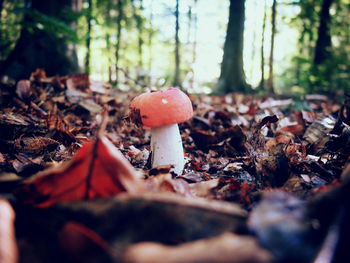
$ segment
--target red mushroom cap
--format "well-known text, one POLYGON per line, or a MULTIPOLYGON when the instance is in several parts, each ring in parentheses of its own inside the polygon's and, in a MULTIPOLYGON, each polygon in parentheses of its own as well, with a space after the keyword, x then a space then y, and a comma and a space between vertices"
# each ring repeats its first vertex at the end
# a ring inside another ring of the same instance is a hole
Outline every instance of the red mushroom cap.
POLYGON ((170 124, 180 123, 185 121, 191 118, 193 114, 192 104, 188 96, 177 88, 170 88, 165 91, 161 91, 146 93, 140 95, 134 98, 131 104, 131 116, 136 122, 140 122, 146 127, 153 127, 162 126, 170 124))

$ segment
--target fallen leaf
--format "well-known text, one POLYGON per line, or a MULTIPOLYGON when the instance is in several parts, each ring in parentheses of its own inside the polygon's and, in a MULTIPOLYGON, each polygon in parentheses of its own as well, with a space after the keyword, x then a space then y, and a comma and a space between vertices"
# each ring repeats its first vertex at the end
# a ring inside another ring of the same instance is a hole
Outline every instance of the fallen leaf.
POLYGON ((21 137, 15 141, 15 149, 21 152, 27 153, 35 155, 44 153, 45 152, 49 152, 54 150, 59 144, 58 142, 52 139, 44 137, 38 136, 36 137, 25 137, 23 138, 21 137))
POLYGON ((212 179, 212 180, 194 183, 190 184, 189 186, 191 190, 192 195, 196 197, 208 197, 212 195, 212 190, 216 188, 219 182, 219 179, 212 179))
POLYGON ((39 207, 48 207, 57 203, 61 202, 77 200, 91 199, 116 195, 122 192, 136 192, 142 189, 140 182, 135 174, 135 170, 119 151, 107 138, 103 136, 95 141, 91 142, 85 143, 72 160, 57 167, 50 168, 36 175, 28 180, 18 191, 17 195, 24 203, 39 207))
POLYGON ((46 124, 49 131, 49 135, 53 138, 64 143, 65 145, 69 145, 76 140, 74 136, 69 130, 69 128, 61 117, 55 114, 51 114, 47 117, 46 122, 46 124))
POLYGON ((36 71, 31 74, 30 79, 31 81, 35 81, 39 82, 43 79, 44 79, 48 78, 46 77, 46 73, 44 69, 41 69, 37 68, 36 71))
POLYGON ((66 82, 66 86, 68 90, 77 90, 77 89, 85 91, 89 89, 90 82, 89 79, 89 75, 86 73, 79 73, 81 74, 76 74, 68 76, 67 77, 66 82))
POLYGON ((147 189, 151 192, 166 192, 177 193, 186 196, 191 196, 190 188, 188 183, 185 180, 181 179, 172 179, 172 175, 169 173, 162 173, 155 176, 153 176, 146 180, 145 185, 147 189))
POLYGON ((264 125, 269 126, 271 123, 275 123, 279 120, 276 115, 271 115, 273 116, 267 116, 263 118, 259 124, 258 123, 257 129, 261 129, 264 125))
POLYGON ((268 251, 260 247, 254 238, 247 236, 240 236, 230 233, 225 233, 220 236, 191 242, 176 246, 166 246, 159 243, 151 242, 144 242, 133 245, 126 251, 125 258, 125 262, 132 262, 136 263, 147 262, 161 262, 165 263, 176 262, 224 262, 241 263, 249 262, 262 263, 273 262, 273 257, 268 251))
POLYGON ((78 90, 72 89, 67 89, 65 93, 67 98, 70 103, 77 104, 81 107, 86 110, 92 114, 96 114, 102 111, 103 107, 98 104, 94 101, 92 96, 89 94, 78 90))
POLYGON ((198 147, 205 148, 211 145, 219 143, 219 140, 214 132, 210 132, 202 130, 197 129, 193 129, 195 130, 192 130, 190 135, 193 139, 195 143, 198 147))
POLYGON ((28 80, 19 80, 16 86, 16 93, 20 99, 25 100, 29 98, 31 94, 30 85, 30 81, 28 80))
POLYGON ((75 222, 67 222, 63 227, 59 234, 59 243, 62 248, 74 259, 78 262, 101 262, 103 263, 112 262, 112 258, 109 251, 108 243, 101 237, 95 232, 89 228, 79 223, 75 222))

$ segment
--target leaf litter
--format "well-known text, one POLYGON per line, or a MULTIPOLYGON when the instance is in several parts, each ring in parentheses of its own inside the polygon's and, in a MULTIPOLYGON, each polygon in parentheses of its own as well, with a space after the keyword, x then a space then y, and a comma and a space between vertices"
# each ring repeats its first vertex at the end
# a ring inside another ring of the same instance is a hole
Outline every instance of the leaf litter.
POLYGON ((86 74, 48 78, 43 70, 36 70, 29 79, 14 83, 1 83, 0 135, 0 190, 4 198, 10 201, 16 213, 17 243, 21 262, 135 262, 164 261, 165 257, 170 262, 307 262, 342 261, 346 256, 345 242, 350 238, 349 228, 344 222, 349 218, 350 210, 348 201, 349 168, 345 169, 349 160, 350 144, 349 97, 342 103, 326 100, 320 95, 307 96, 300 102, 291 99, 267 98, 251 95, 231 94, 224 96, 190 96, 194 109, 194 118, 179 125, 184 147, 186 163, 183 175, 176 176, 168 166, 150 169, 150 134, 129 120, 129 103, 138 93, 116 91, 106 84, 89 80, 86 74), (70 238, 74 241, 68 245, 61 241, 70 238))

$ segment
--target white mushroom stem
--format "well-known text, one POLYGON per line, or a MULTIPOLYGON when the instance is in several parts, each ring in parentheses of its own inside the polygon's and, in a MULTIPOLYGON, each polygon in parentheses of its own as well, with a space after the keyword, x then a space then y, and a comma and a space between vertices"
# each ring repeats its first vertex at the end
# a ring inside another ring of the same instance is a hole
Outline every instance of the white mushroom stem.
POLYGON ((182 140, 180 134, 179 129, 177 124, 164 125, 166 126, 155 127, 151 128, 151 140, 152 162, 152 167, 156 167, 162 165, 174 165, 174 171, 177 175, 181 175, 183 171, 184 165, 184 153, 182 144, 182 140))

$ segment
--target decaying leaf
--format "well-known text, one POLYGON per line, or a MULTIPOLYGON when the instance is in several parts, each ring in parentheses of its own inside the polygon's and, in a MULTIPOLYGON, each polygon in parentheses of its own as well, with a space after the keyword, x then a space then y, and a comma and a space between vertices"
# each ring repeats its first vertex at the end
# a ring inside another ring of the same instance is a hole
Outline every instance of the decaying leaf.
POLYGON ((114 242, 127 243, 133 243, 143 241, 149 241, 162 242, 165 244, 176 244, 219 235, 227 231, 236 232, 244 230, 247 213, 236 204, 221 201, 209 200, 202 198, 185 197, 171 193, 147 193, 135 194, 123 193, 113 198, 80 202, 74 202, 68 203, 55 207, 63 213, 68 213, 66 220, 73 221, 79 221, 99 234, 102 238, 109 237, 108 239, 114 242))
POLYGON ((102 111, 103 107, 98 104, 94 102, 94 101, 88 93, 85 93, 78 90, 72 89, 67 89, 66 92, 66 96, 71 103, 77 104, 92 114, 96 114, 102 111))
POLYGON ((93 198, 113 196, 122 192, 136 192, 141 190, 142 186, 135 173, 134 169, 118 150, 106 137, 102 137, 93 142, 85 143, 72 160, 56 167, 51 168, 42 172, 31 178, 18 190, 18 196, 25 203, 40 207, 48 207, 56 203, 75 200, 93 199, 93 198))
POLYGON ((25 100, 29 98, 31 94, 30 85, 30 81, 28 80, 19 80, 16 87, 16 93, 20 99, 21 99, 25 100))
POLYGON ((49 131, 50 136, 55 139, 62 142, 66 145, 70 144, 76 140, 74 135, 70 132, 64 120, 59 116, 55 114, 51 114, 47 117, 46 122, 46 124, 49 131))
POLYGON ((307 129, 303 137, 303 144, 310 148, 312 153, 316 153, 322 149, 327 141, 330 139, 329 134, 335 126, 336 120, 331 116, 320 115, 307 129))
POLYGON ((171 174, 170 173, 166 173, 164 174, 160 174, 156 176, 151 177, 146 180, 145 185, 148 191, 153 192, 166 192, 177 193, 186 196, 191 196, 190 188, 188 183, 185 180, 181 179, 173 179, 171 174))
POLYGON ((208 239, 203 239, 176 246, 166 246, 159 243, 146 242, 136 244, 127 249, 124 261, 127 262, 141 263, 152 262, 160 262, 169 263, 180 262, 184 263, 197 262, 221 262, 244 263, 250 262, 261 263, 273 262, 273 256, 267 251, 260 247, 254 238, 246 236, 240 236, 230 233, 226 233, 216 237, 208 239))
POLYGON ((21 137, 15 141, 15 148, 19 151, 25 153, 34 154, 32 155, 42 154, 45 152, 50 152, 58 146, 59 144, 58 142, 50 138, 43 137, 39 136, 35 137, 25 137, 23 138, 21 137))

